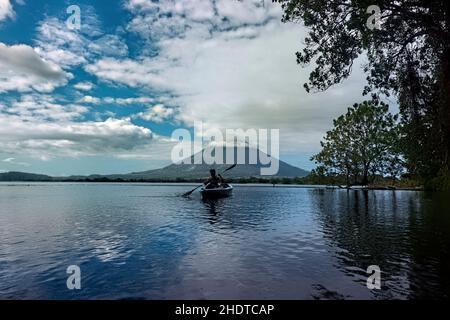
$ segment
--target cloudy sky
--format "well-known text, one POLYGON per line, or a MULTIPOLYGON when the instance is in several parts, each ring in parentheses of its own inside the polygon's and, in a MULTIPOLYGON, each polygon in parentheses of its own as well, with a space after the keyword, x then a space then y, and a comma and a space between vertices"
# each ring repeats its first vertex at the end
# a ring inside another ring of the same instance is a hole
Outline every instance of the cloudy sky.
POLYGON ((50 0, 0 0, 0 171, 22 171, 60 175, 102 173, 122 173, 151 169, 170 163, 170 134, 177 128, 192 128, 194 121, 204 121, 207 126, 222 128, 280 128, 281 159, 306 169, 315 167, 308 159, 319 150, 319 141, 330 127, 333 119, 354 103, 363 100, 364 75, 359 67, 348 80, 324 93, 307 94, 302 87, 310 71, 296 65, 295 52, 301 49, 306 30, 299 24, 281 24, 281 9, 270 1, 252 0, 162 0, 72 1, 50 0), (78 31, 68 27, 66 21, 69 17, 67 7, 77 4, 81 10, 81 27, 78 31))

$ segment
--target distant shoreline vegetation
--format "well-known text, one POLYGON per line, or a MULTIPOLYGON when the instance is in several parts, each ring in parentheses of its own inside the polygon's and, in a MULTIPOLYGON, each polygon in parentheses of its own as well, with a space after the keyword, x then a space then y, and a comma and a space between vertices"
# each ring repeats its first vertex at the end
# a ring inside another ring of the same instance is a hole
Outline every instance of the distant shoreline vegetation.
MULTIPOLYGON (((0 182, 52 182, 56 183, 61 182, 84 183, 200 183, 204 181, 204 178, 199 178, 151 179, 129 179, 101 177, 81 177, 77 178, 65 177, 53 177, 44 175, 16 172, 8 172, 4 173, 0 173, 0 182)), ((362 187, 359 185, 353 185, 347 186, 345 182, 347 177, 341 176, 328 177, 317 175, 314 171, 305 177, 278 177, 274 178, 266 177, 255 177, 235 178, 227 179, 227 182, 241 184, 261 184, 284 185, 301 185, 324 186, 333 186, 337 188, 341 188, 362 187)), ((422 190, 423 188, 414 181, 406 178, 398 180, 392 183, 391 179, 380 177, 376 177, 373 182, 365 187, 368 189, 393 190, 422 190)))

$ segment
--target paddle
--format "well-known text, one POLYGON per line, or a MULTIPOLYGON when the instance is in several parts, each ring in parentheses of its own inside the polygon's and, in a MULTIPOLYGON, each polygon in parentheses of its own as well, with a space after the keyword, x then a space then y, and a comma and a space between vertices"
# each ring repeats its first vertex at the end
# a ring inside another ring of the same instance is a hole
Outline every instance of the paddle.
MULTIPOLYGON (((198 186, 192 190, 182 195, 183 197, 187 197, 191 195, 192 193, 204 185, 202 184, 198 186)), ((223 174, 228 171, 236 167, 236 164, 235 164, 231 166, 222 172, 221 174, 223 174)))

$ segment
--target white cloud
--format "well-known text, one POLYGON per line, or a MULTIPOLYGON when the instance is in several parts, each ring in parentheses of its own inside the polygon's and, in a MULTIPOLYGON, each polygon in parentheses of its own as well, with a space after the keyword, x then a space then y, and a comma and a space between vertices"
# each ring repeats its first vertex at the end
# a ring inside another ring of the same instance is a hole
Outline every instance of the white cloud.
POLYGON ((94 87, 90 82, 75 83, 74 88, 85 92, 75 104, 46 95, 30 94, 0 105, 0 149, 10 153, 27 152, 37 157, 92 155, 104 153, 126 158, 146 158, 161 150, 169 151, 170 144, 161 137, 157 137, 148 129, 133 124, 132 119, 142 119, 158 123, 173 119, 191 126, 194 121, 203 121, 207 127, 234 128, 281 128, 282 152, 307 152, 317 149, 319 141, 332 124, 331 120, 361 98, 360 93, 365 80, 359 69, 345 84, 334 87, 325 93, 307 94, 301 86, 307 80, 310 70, 302 70, 296 65, 294 52, 301 50, 301 40, 305 35, 305 30, 297 25, 285 25, 280 22, 281 12, 278 6, 267 1, 263 8, 260 0, 233 1, 229 0, 188 0, 172 1, 130 0, 125 3, 133 16, 127 29, 140 35, 146 46, 136 58, 128 58, 128 48, 120 36, 103 34, 94 14, 82 15, 93 23, 84 23, 81 31, 67 30, 63 20, 48 18, 39 24, 35 50, 27 46, 7 46, 0 43, 0 91, 32 91, 49 92, 58 86, 65 85, 72 75, 61 69, 84 65, 85 70, 102 80, 160 93, 157 99, 146 96, 125 98, 84 96, 94 87), (151 105, 144 111, 136 114, 129 119, 115 119, 113 113, 107 121, 92 114, 97 121, 83 121, 90 109, 82 104, 151 105))
POLYGON ((166 107, 161 104, 159 104, 154 106, 147 109, 146 111, 136 114, 135 117, 138 118, 148 121, 156 122, 157 123, 161 123, 170 118, 174 115, 174 109, 166 107))
POLYGON ((85 96, 79 100, 80 103, 97 104, 98 104, 102 101, 101 100, 100 98, 87 95, 88 96, 85 96))
POLYGON ((74 87, 75 89, 83 91, 89 91, 93 89, 94 86, 95 85, 90 82, 80 82, 74 85, 74 87))
POLYGON ((216 1, 208 0, 170 0, 157 2, 150 0, 130 0, 126 2, 126 8, 132 12, 134 16, 128 27, 129 30, 139 33, 144 39, 148 39, 154 41, 158 41, 183 35, 193 29, 203 29, 208 32, 218 31, 241 27, 245 25, 260 25, 273 18, 281 19, 281 11, 275 6, 271 4, 263 5, 262 0, 250 0, 240 1, 220 0, 216 1))
POLYGON ((217 5, 218 14, 231 22, 233 26, 239 26, 243 24, 252 24, 256 25, 261 24, 268 20, 268 19, 281 17, 280 12, 277 7, 269 4, 263 5, 262 0, 248 0, 240 1, 218 0, 217 5))
MULTIPOLYGON (((25 162, 16 161, 17 157, 33 158, 43 160, 47 160, 57 157, 73 157, 101 155, 124 158, 147 159, 163 159, 162 152, 167 156, 173 143, 152 133, 150 129, 133 124, 130 118, 119 119, 112 116, 105 120, 88 121, 84 118, 89 114, 89 108, 69 101, 59 95, 33 94, 23 94, 19 99, 7 98, 0 106, 0 148, 1 152, 10 156, 0 161, 10 165, 25 165, 25 162)), ((146 99, 142 97, 133 99, 146 99)))
POLYGON ((30 94, 28 95, 24 95, 18 100, 13 100, 10 106, 2 110, 5 114, 18 116, 22 120, 32 123, 38 120, 61 121, 79 119, 90 110, 83 106, 71 103, 65 104, 58 102, 53 96, 40 94, 30 94))
POLYGON ((88 49, 90 53, 97 54, 103 56, 116 56, 123 57, 128 55, 128 47, 125 43, 119 36, 115 35, 105 35, 95 40, 89 41, 87 45, 88 49))
POLYGON ((10 156, 0 161, 10 165, 25 165, 25 163, 17 161, 15 155, 43 160, 47 160, 57 157, 73 157, 102 155, 125 158, 148 159, 161 159, 161 149, 167 155, 172 144, 167 140, 152 133, 150 129, 133 124, 130 118, 119 119, 111 117, 105 120, 89 121, 84 118, 89 113, 89 108, 66 100, 58 95, 50 95, 33 93, 23 95, 17 99, 7 98, 0 106, 0 148, 1 152, 10 156))
POLYGON ((146 86, 147 87, 163 90, 171 87, 171 85, 160 75, 170 68, 173 62, 163 58, 155 59, 146 58, 141 61, 135 61, 130 59, 120 60, 113 58, 106 58, 100 60, 93 64, 86 66, 85 70, 90 73, 94 74, 98 77, 102 79, 124 84, 134 87, 146 86))
POLYGON ((72 30, 67 28, 65 21, 54 17, 47 18, 40 23, 37 29, 38 35, 36 41, 38 53, 47 59, 67 68, 82 65, 97 56, 102 56, 123 57, 128 55, 128 47, 124 41, 117 35, 105 34, 101 31, 100 24, 96 16, 91 7, 83 7, 83 21, 81 30, 72 30))
MULTIPOLYGON (((307 94, 301 85, 307 81, 311 68, 301 69, 296 63, 295 52, 302 49, 301 39, 305 38, 306 30, 297 24, 284 24, 280 22, 281 11, 277 4, 266 3, 264 9, 259 1, 216 1, 217 14, 206 22, 198 23, 187 10, 182 8, 174 9, 175 1, 154 2, 143 0, 128 1, 128 7, 135 16, 128 29, 139 32, 144 39, 149 32, 137 28, 145 21, 157 24, 152 37, 156 37, 159 53, 156 57, 144 55, 137 59, 102 59, 86 67, 87 71, 104 80, 139 88, 143 87, 169 93, 174 97, 165 103, 178 109, 175 118, 191 126, 194 121, 203 121, 207 127, 232 128, 280 128, 282 152, 314 152, 318 150, 320 140, 332 124, 332 119, 345 111, 347 107, 362 99, 362 90, 365 82, 362 70, 356 68, 351 78, 323 93, 307 94), (150 22, 156 10, 161 13, 175 9, 173 15, 165 21, 150 22)), ((183 1, 187 7, 188 1, 183 1)))
POLYGON ((139 104, 146 104, 151 103, 155 101, 155 99, 150 97, 142 97, 122 98, 117 98, 107 97, 103 99, 104 102, 110 104, 126 105, 139 104))
POLYGON ((14 18, 15 16, 15 15, 12 4, 11 5, 11 0, 0 0, 0 23, 2 20, 6 20, 8 18, 14 18))
POLYGON ((114 156, 134 154, 144 154, 150 152, 154 137, 149 129, 137 126, 126 119, 109 119, 105 121, 89 122, 81 122, 63 121, 55 122, 36 120, 31 123, 24 120, 19 116, 0 113, 0 147, 2 152, 25 155, 41 159, 49 159, 57 156, 70 157, 105 154, 114 156))
POLYGON ((85 42, 81 34, 74 30, 68 29, 64 22, 56 18, 46 18, 38 27, 37 51, 47 59, 65 67, 75 66, 87 62, 86 57, 85 42))
MULTIPOLYGON (((119 105, 123 106, 130 105, 143 105, 155 102, 155 98, 143 96, 141 97, 117 98, 113 97, 96 97, 87 95, 78 100, 80 103, 95 104, 99 104, 101 103, 113 105, 119 105)), ((80 84, 78 87, 86 88, 91 87, 87 84, 80 84)))
POLYGON ((20 91, 22 92, 35 90, 41 92, 50 92, 59 86, 65 85, 72 76, 64 71, 56 64, 41 58, 32 47, 25 45, 14 45, 10 46, 0 43, 0 92, 11 91, 20 91))

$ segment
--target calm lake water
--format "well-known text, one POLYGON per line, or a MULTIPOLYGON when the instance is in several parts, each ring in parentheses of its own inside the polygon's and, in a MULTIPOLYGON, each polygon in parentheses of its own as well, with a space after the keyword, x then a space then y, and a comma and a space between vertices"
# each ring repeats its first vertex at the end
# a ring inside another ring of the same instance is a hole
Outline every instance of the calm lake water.
POLYGON ((357 191, 251 186, 237 186, 231 198, 208 202, 202 201, 197 193, 187 200, 178 195, 193 188, 188 186, 129 184, 15 184, 1 183, 0 188, 0 299, 408 299, 425 298, 448 299, 450 295, 450 195, 403 191, 357 191), (382 290, 370 290, 366 287, 367 269, 371 264, 381 267, 382 290), (78 265, 81 269, 81 290, 71 292, 66 286, 68 265, 78 265))

